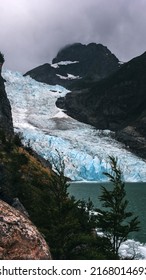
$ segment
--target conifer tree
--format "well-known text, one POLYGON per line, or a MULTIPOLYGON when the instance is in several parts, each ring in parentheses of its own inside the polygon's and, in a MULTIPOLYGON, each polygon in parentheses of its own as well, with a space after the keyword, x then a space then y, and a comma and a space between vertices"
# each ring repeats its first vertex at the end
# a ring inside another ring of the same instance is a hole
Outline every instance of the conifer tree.
POLYGON ((100 237, 93 233, 93 229, 95 229, 96 225, 96 218, 89 216, 89 212, 94 208, 93 204, 89 199, 88 202, 82 201, 76 201, 74 197, 69 197, 68 188, 69 186, 68 181, 64 174, 65 166, 63 158, 57 150, 58 160, 59 161, 53 162, 55 173, 51 177, 51 181, 50 190, 52 193, 52 203, 51 216, 49 220, 49 228, 48 235, 49 245, 54 259, 109 259, 113 258, 113 254, 111 252, 111 245, 108 239, 100 237))
POLYGON ((112 191, 102 186, 101 188, 102 192, 101 196, 99 198, 102 203, 103 210, 99 209, 97 211, 99 212, 98 219, 98 227, 100 227, 104 233, 106 237, 110 240, 112 244, 113 252, 118 257, 118 251, 120 246, 123 241, 127 240, 129 233, 139 230, 139 221, 137 216, 133 217, 133 212, 127 211, 128 201, 126 198, 125 184, 122 178, 122 173, 120 168, 117 163, 117 159, 111 156, 108 158, 110 159, 111 169, 112 169, 111 173, 104 173, 110 180, 113 185, 112 191))
POLYGON ((0 64, 3 64, 5 60, 4 61, 4 56, 0 51, 0 64))

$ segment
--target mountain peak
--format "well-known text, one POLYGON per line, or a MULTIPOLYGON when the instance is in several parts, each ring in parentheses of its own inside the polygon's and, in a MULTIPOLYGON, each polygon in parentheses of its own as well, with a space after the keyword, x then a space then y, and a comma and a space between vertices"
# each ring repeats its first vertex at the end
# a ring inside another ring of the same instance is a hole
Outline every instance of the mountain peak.
MULTIPOLYGON (((104 46, 101 44, 97 44, 92 42, 87 45, 79 43, 75 43, 71 45, 68 45, 61 49, 59 51, 57 55, 52 61, 52 63, 55 63, 66 60, 70 60, 72 61, 77 60, 80 62, 87 60, 86 61, 90 59, 90 63, 94 62, 92 61, 98 59, 99 57, 100 56, 105 53, 107 55, 111 54, 111 53, 106 46, 104 46)), ((116 60, 118 61, 118 59, 113 55, 116 60)))
POLYGON ((91 81, 97 81, 106 77, 120 68, 119 61, 114 54, 112 54, 109 49, 101 44, 91 43, 87 45, 79 43, 73 43, 75 44, 65 46, 64 48, 60 49, 56 57, 52 61, 51 67, 46 71, 45 65, 40 66, 26 73, 25 75, 29 75, 38 81, 43 82, 49 84, 58 84, 68 88, 73 85, 77 82, 87 77, 91 81))

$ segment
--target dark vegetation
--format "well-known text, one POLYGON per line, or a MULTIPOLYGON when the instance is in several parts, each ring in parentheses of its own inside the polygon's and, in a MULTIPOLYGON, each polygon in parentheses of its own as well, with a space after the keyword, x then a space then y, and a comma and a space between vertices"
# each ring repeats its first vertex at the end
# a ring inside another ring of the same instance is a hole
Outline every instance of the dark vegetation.
POLYGON ((4 56, 0 51, 0 63, 3 64, 5 60, 4 57, 4 56))
MULTIPOLYGON (((93 205, 91 201, 86 202, 82 201, 76 201, 73 196, 70 199, 68 192, 68 184, 67 179, 64 175, 64 162, 58 154, 59 168, 57 165, 55 174, 50 168, 42 166, 38 158, 32 155, 33 153, 30 147, 23 148, 19 135, 9 138, 1 129, 0 134, 0 198, 10 204, 12 204, 14 198, 17 196, 29 214, 30 218, 44 236, 50 247, 53 259, 118 259, 117 249, 109 236, 101 237, 95 233, 95 228, 100 224, 105 232, 104 211, 103 214, 103 219, 97 219, 96 216, 90 216, 88 211, 93 210, 93 205)), ((136 225, 137 220, 132 220, 127 228, 122 225, 119 231, 120 222, 122 222, 131 215, 125 211, 126 203, 121 201, 125 195, 124 186, 119 177, 110 177, 113 180, 115 191, 109 193, 109 197, 106 198, 106 189, 100 199, 108 203, 109 198, 116 199, 114 194, 121 195, 116 198, 119 199, 119 208, 115 215, 124 215, 121 221, 115 221, 118 226, 118 236, 115 234, 119 241, 124 240, 132 229, 137 231, 137 228, 131 225, 136 225)), ((107 230, 113 236, 114 226, 112 232, 108 225, 107 230)), ((119 171, 115 165, 115 173, 119 171)), ((109 222, 111 222, 111 216, 109 216, 109 222)), ((115 175, 119 176, 119 172, 115 175)))
POLYGON ((105 238, 105 241, 99 237, 93 235, 91 231, 95 228, 95 223, 94 219, 89 219, 88 211, 85 211, 85 205, 88 210, 92 207, 92 203, 87 203, 87 205, 83 202, 70 198, 67 191, 68 187, 67 180, 64 176, 63 171, 63 165, 62 161, 56 175, 52 170, 42 166, 40 162, 27 151, 22 145, 18 136, 9 138, 0 130, 0 198, 12 205, 13 198, 17 196, 29 214, 30 218, 33 222, 43 234, 50 247, 52 255, 54 259, 106 259, 111 258, 110 251, 111 245, 105 238))

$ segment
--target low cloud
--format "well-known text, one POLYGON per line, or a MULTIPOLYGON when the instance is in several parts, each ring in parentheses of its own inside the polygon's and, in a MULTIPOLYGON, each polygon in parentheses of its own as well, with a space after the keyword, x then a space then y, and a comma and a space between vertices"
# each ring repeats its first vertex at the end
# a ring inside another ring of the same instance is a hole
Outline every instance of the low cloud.
POLYGON ((1 50, 5 55, 6 62, 5 67, 23 72, 27 71, 39 65, 47 62, 51 62, 53 58, 62 47, 75 42, 88 43, 92 42, 101 43, 107 46, 121 61, 126 61, 144 52, 146 48, 145 25, 146 20, 145 16, 146 4, 145 0, 134 1, 132 0, 86 0, 82 1, 74 0, 27 0, 5 0, 0 2, 1 18, 1 27, 0 31, 1 43, 1 50))

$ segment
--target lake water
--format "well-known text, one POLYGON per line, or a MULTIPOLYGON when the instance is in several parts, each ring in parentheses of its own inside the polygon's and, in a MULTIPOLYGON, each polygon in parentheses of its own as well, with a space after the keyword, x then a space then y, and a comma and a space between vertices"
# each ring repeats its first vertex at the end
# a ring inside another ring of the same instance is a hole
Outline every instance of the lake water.
MULTIPOLYGON (((137 241, 139 241, 143 243, 146 243, 146 183, 126 183, 125 189, 126 191, 126 195, 129 202, 127 209, 131 211, 137 216, 139 216, 140 224, 141 228, 139 232, 131 233, 129 237, 137 241)), ((111 184, 109 183, 96 183, 90 182, 90 183, 77 182, 75 183, 71 183, 68 190, 69 190, 70 195, 72 195, 77 199, 88 200, 89 196, 90 198, 94 204, 94 206, 100 208, 101 204, 98 198, 101 193, 100 187, 101 185, 105 186, 109 189, 111 188, 111 184)))

